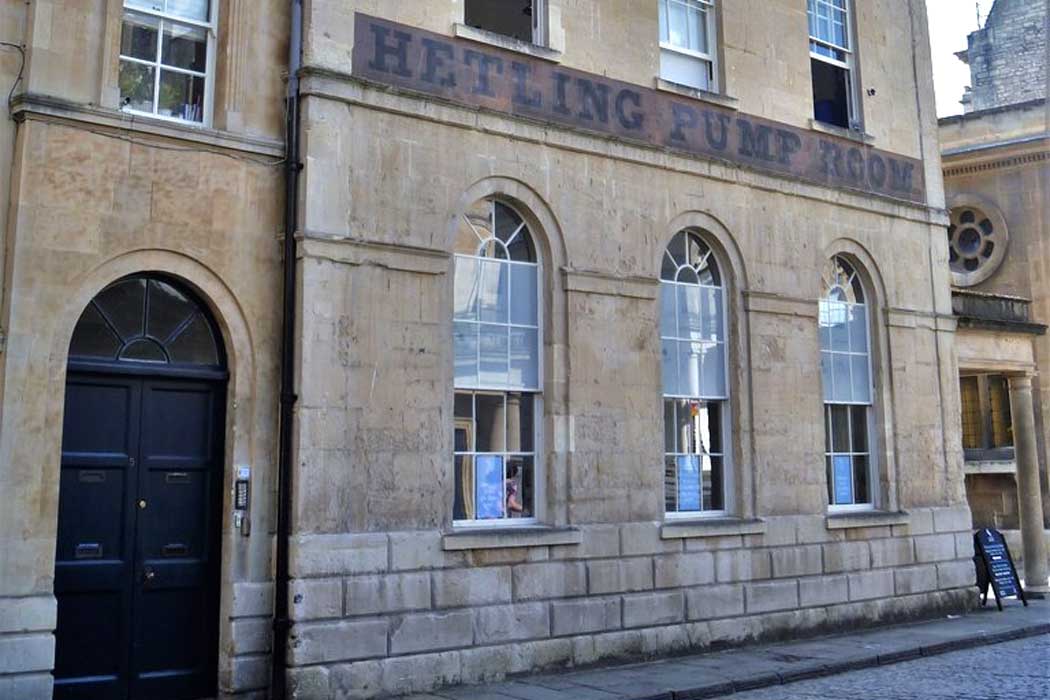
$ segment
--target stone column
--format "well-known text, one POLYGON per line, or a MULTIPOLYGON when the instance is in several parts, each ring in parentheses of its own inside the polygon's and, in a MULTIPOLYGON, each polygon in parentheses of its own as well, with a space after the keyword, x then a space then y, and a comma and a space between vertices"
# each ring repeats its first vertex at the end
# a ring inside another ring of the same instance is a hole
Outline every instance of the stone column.
POLYGON ((1026 584, 1026 593, 1043 594, 1050 592, 1047 585, 1048 571, 1046 546, 1044 541, 1043 518, 1032 389, 1032 380, 1030 376, 1009 376, 1009 387, 1014 436, 1019 510, 1026 584))

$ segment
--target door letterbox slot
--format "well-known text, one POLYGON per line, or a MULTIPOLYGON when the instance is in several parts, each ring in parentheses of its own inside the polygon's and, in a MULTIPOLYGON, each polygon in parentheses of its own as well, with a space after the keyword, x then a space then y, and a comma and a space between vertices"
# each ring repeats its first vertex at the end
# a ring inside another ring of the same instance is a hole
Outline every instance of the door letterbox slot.
POLYGON ((81 543, 76 546, 75 551, 75 559, 102 559, 103 549, 101 544, 97 543, 81 543))
POLYGON ((162 549, 163 557, 186 557, 189 553, 189 548, 187 545, 180 543, 173 543, 165 545, 162 549))
POLYGON ((168 472, 165 477, 166 483, 173 484, 186 484, 191 482, 190 474, 186 472, 168 472))

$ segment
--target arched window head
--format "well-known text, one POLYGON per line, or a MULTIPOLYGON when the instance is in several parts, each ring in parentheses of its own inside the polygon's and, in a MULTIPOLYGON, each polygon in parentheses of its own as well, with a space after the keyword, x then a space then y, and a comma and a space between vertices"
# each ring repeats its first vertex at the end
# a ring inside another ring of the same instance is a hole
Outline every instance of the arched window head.
POLYGON ((685 230, 676 234, 665 250, 661 273, 661 280, 669 282, 691 283, 709 286, 721 286, 722 282, 715 257, 710 247, 705 243, 696 231, 685 230))
POLYGON ((854 267, 843 256, 836 256, 828 261, 823 272, 824 296, 827 300, 856 304, 864 304, 866 299, 862 283, 854 267))
POLYGON ((536 250, 526 222, 514 209, 496 198, 487 198, 477 202, 462 216, 457 237, 456 254, 531 263, 537 262, 536 250))
POLYGON ((70 358, 96 361, 207 366, 219 366, 223 363, 220 346, 207 313, 190 293, 164 279, 142 276, 120 280, 108 286, 90 302, 76 325, 70 347, 70 358))

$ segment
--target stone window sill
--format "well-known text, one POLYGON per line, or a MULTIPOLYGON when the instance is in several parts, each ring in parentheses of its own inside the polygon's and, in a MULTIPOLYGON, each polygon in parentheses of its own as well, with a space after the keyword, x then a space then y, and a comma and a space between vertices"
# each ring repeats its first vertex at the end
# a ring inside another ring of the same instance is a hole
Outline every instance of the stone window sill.
POLYGON ((659 91, 670 92, 697 100, 711 103, 737 111, 737 99, 727 95, 708 91, 679 84, 674 82, 668 81, 658 77, 655 80, 655 89, 659 91))
POLYGON ((866 132, 850 129, 846 129, 825 123, 814 119, 809 119, 809 125, 810 129, 816 131, 848 139, 862 143, 870 144, 875 142, 875 137, 866 132))
POLYGON ((561 63, 563 55, 561 51, 523 41, 494 32, 465 25, 457 22, 454 26, 454 36, 529 56, 554 63, 561 63))
POLYGON ((517 528, 469 528, 446 534, 442 539, 442 547, 444 551, 457 551, 563 545, 576 545, 582 543, 582 535, 578 529, 569 527, 543 527, 532 526, 517 528))
POLYGON ((766 533, 766 522, 760 519, 720 518, 700 519, 665 522, 661 528, 661 540, 676 539, 731 536, 738 535, 760 535, 766 533))
POLYGON ((909 515, 902 511, 895 512, 881 511, 868 511, 864 512, 832 513, 826 516, 826 528, 831 530, 899 525, 906 525, 910 523, 909 515))

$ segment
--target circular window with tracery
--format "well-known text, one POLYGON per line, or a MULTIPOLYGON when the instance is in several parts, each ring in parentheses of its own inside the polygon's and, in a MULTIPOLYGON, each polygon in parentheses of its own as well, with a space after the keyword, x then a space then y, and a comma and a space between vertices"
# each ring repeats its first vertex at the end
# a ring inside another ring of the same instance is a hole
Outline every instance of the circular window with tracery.
POLYGON ((1005 223, 998 213, 987 214, 984 209, 969 204, 953 208, 950 212, 950 225, 948 229, 949 261, 955 286, 973 286, 985 280, 994 273, 1004 258, 1008 242, 1008 238, 1005 223))

